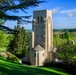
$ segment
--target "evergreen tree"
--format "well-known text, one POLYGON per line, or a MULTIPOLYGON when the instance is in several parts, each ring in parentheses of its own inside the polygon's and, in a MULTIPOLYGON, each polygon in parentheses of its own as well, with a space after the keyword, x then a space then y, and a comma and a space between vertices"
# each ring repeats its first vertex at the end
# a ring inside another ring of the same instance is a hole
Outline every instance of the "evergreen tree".
MULTIPOLYGON (((4 20, 8 21, 6 20, 10 20, 13 21, 11 20, 16 21, 20 21, 18 22, 23 23, 32 22, 27 19, 31 17, 30 15, 26 16, 27 10, 25 10, 31 7, 35 7, 40 5, 39 4, 44 2, 47 0, 0 0, 0 19, 4 20), (20 15, 22 16, 18 15, 14 14, 16 13, 19 13, 20 11, 24 12, 24 15, 20 15), (13 15, 9 13, 11 13, 12 11, 13 15), (7 12, 8 12, 8 13, 7 14, 7 12)), ((14 30, 8 27, 4 26, 1 25, 0 27, 6 29, 10 31, 12 31, 14 30)))
POLYGON ((0 25, 4 25, 5 21, 1 19, 0 20, 0 25))
POLYGON ((29 38, 26 31, 25 31, 24 27, 20 27, 20 25, 17 26, 17 28, 16 26, 14 30, 16 30, 16 32, 14 32, 14 39, 12 40, 11 41, 9 45, 8 50, 14 54, 19 57, 23 57, 23 56, 27 55, 27 51, 29 46, 29 38), (27 37, 28 37, 28 38, 27 39, 27 37))
POLYGON ((20 28, 22 29, 22 36, 23 40, 22 45, 23 48, 22 53, 23 57, 25 54, 27 55, 28 50, 30 42, 29 39, 30 41, 30 36, 28 32, 23 28, 25 27, 20 28))
POLYGON ((12 20, 25 21, 24 19, 26 19, 30 17, 28 16, 19 16, 14 14, 15 13, 19 13, 20 10, 25 13, 27 12, 26 9, 29 9, 27 8, 32 7, 39 6, 40 3, 44 2, 44 0, 0 0, 0 18, 6 20, 12 20), (11 13, 9 16, 9 13, 11 12, 7 13, 9 11, 13 12, 13 14, 15 15, 11 15, 11 13))

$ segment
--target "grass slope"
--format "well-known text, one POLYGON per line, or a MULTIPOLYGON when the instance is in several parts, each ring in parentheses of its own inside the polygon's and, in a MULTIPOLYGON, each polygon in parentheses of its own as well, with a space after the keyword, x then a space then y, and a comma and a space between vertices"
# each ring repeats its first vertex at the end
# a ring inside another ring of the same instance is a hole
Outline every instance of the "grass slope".
POLYGON ((42 67, 28 66, 20 64, 19 64, 8 62, 5 60, 0 59, 0 75, 71 75, 69 74, 64 71, 57 68, 48 68, 42 67))

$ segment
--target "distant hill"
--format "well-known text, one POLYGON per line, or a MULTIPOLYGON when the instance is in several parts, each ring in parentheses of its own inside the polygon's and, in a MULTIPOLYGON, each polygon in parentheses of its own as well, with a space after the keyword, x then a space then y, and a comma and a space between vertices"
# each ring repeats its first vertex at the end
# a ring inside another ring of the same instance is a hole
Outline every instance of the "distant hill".
POLYGON ((74 29, 53 29, 53 32, 65 32, 67 30, 70 32, 76 32, 76 28, 72 28, 74 29))
MULTIPOLYGON (((70 32, 76 32, 76 28, 71 28, 73 29, 53 29, 53 32, 65 32, 67 30, 70 32)), ((33 30, 29 29, 30 30, 26 30, 30 32, 33 30)))
MULTIPOLYGON (((76 28, 71 28, 73 29, 53 29, 53 32, 65 32, 67 30, 70 32, 76 32, 76 28)), ((5 33, 13 33, 13 31, 3 30, 5 33)), ((26 31, 31 32, 33 30, 29 29, 26 29, 26 31)))

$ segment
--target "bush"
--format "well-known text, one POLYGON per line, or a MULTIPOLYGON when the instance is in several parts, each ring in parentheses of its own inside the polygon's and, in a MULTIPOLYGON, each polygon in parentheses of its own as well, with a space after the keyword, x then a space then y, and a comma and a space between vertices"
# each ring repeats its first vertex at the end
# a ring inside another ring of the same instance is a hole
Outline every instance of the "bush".
POLYGON ((12 62, 14 62, 19 63, 20 61, 20 59, 13 54, 10 55, 6 58, 12 62))
POLYGON ((0 57, 7 58, 7 56, 5 52, 0 52, 0 57))
POLYGON ((51 62, 50 60, 49 62, 46 62, 45 61, 44 66, 48 67, 52 67, 61 68, 65 69, 66 68, 65 64, 61 62, 57 62, 53 61, 51 62))
POLYGON ((57 62, 45 62, 44 65, 46 67, 54 67, 64 69, 70 73, 74 75, 75 74, 76 75, 76 60, 73 61, 73 62, 67 65, 65 63, 57 62))
POLYGON ((27 61, 22 61, 22 64, 31 65, 31 63, 27 61))
POLYGON ((68 70, 66 70, 74 75, 75 74, 76 75, 76 60, 73 61, 73 62, 68 65, 68 70))

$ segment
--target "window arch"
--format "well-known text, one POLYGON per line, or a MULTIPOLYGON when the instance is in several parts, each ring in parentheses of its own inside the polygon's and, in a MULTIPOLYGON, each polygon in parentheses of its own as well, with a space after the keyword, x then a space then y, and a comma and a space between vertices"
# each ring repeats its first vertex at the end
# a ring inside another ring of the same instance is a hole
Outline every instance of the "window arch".
POLYGON ((41 16, 40 18, 38 15, 37 19, 37 23, 43 23, 43 17, 41 16))

